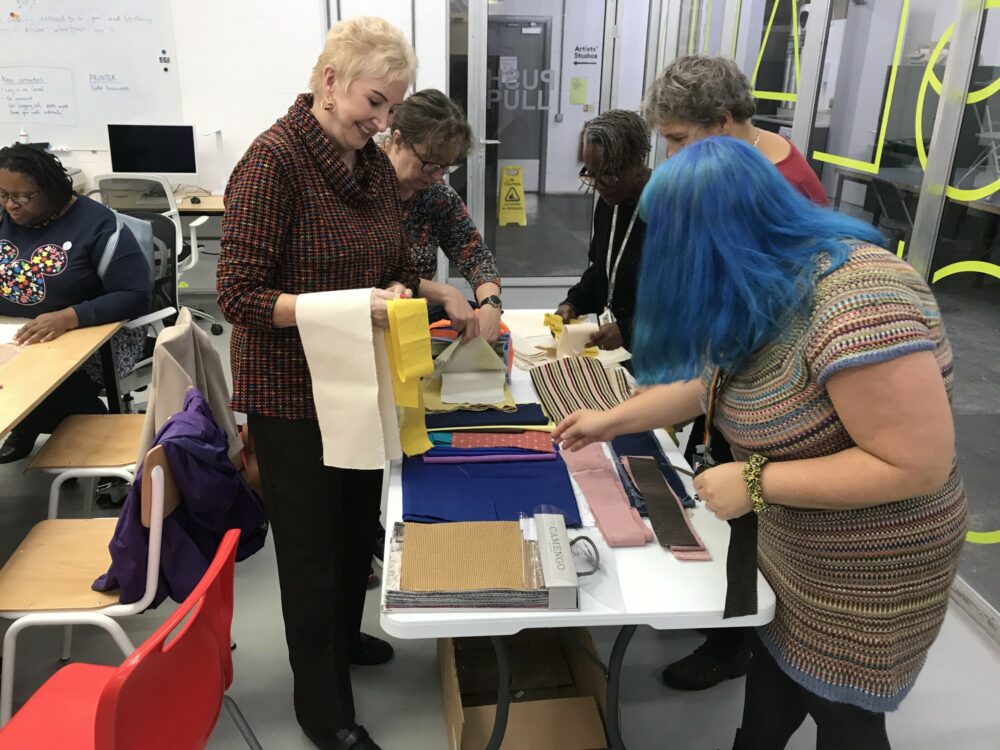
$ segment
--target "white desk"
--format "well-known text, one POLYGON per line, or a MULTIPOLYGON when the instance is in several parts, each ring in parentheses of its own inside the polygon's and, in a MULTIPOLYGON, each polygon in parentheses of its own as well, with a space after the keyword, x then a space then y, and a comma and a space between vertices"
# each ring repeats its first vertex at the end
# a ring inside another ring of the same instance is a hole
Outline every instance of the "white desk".
MULTIPOLYGON (((774 616, 775 594, 758 571, 758 611, 757 615, 723 620, 729 527, 701 506, 690 512, 692 522, 712 556, 712 562, 678 561, 655 541, 640 548, 600 548, 603 572, 580 579, 581 605, 577 611, 522 610, 451 610, 411 612, 385 612, 383 582, 381 627, 396 638, 426 638, 490 636, 497 650, 498 666, 506 658, 502 637, 530 628, 608 626, 621 626, 608 667, 607 725, 611 750, 624 750, 618 725, 618 693, 621 663, 636 625, 647 625, 660 630, 766 625, 774 616)), ((395 461, 390 466, 386 504, 386 557, 393 524, 402 518, 401 462, 395 461)), ((505 312, 503 319, 514 335, 527 336, 545 330, 541 323, 544 310, 505 312)), ((528 373, 515 367, 511 378, 514 400, 519 403, 538 401, 528 373)), ((499 699, 496 722, 488 750, 499 748, 506 722, 506 711, 499 699)), ((676 465, 686 466, 682 454, 662 430, 657 433, 667 458, 676 465)), ((601 538, 597 528, 570 529, 571 537, 583 532, 597 541, 601 538)), ((584 497, 576 492, 582 514, 589 515, 584 497)), ((500 695, 505 695, 502 673, 500 695)), ((690 479, 681 474, 690 491, 690 479)))

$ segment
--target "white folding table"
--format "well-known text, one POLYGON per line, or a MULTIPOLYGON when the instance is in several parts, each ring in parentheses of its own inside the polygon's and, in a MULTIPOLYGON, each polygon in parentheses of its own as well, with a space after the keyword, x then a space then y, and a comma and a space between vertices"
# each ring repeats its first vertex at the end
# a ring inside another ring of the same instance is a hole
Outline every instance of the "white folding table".
MULTIPOLYGON (((600 544, 601 569, 596 575, 580 578, 581 607, 575 611, 451 609, 436 611, 385 611, 383 580, 381 626, 391 636, 402 639, 489 636, 497 653, 499 679, 497 709, 493 733, 486 750, 498 750, 505 734, 509 697, 509 664, 503 637, 531 628, 620 626, 606 671, 608 676, 606 722, 611 750, 625 750, 619 723, 619 691, 621 667, 629 642, 638 624, 662 630, 754 626, 768 623, 774 616, 775 595, 759 571, 757 576, 758 610, 757 615, 723 619, 729 526, 700 505, 689 514, 693 525, 711 553, 712 561, 679 561, 656 542, 640 547, 610 549, 604 543, 596 526, 570 530, 571 538, 583 533, 600 544)), ((386 505, 386 557, 393 525, 402 519, 401 461, 393 461, 388 474, 386 505)), ((503 319, 515 336, 530 336, 542 329, 543 310, 507 311, 503 319)), ((538 401, 529 374, 515 367, 510 388, 517 404, 538 401)), ((676 466, 688 468, 681 453, 663 429, 656 432, 667 459, 676 466)), ((577 491, 577 499, 585 524, 591 516, 582 495, 577 491)), ((680 475, 691 493, 690 478, 680 475)), ((470 498, 476 495, 476 486, 469 486, 470 498)), ((541 496, 536 504, 547 502, 541 496)))

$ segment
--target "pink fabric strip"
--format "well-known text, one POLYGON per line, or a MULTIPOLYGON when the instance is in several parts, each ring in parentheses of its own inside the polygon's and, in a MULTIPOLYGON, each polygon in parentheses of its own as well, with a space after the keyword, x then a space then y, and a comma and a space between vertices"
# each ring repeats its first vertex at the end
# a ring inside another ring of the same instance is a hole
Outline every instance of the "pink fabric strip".
POLYGON ((602 443, 594 443, 576 451, 562 451, 561 454, 571 474, 584 496, 608 545, 612 547, 641 546, 655 539, 651 529, 647 527, 638 513, 629 503, 617 472, 604 452, 602 443))

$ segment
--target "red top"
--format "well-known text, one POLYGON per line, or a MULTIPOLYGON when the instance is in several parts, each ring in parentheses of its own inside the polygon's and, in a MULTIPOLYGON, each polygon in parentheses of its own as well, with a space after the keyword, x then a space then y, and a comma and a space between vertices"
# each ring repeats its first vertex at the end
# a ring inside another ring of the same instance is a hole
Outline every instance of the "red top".
POLYGON ((217 286, 219 305, 233 327, 231 354, 234 388, 232 408, 241 412, 292 419, 316 418, 310 374, 297 327, 275 328, 271 319, 278 295, 376 287, 399 281, 416 292, 418 277, 404 241, 397 176, 387 156, 370 141, 358 152, 354 171, 348 169, 310 111, 312 95, 300 95, 287 114, 254 141, 233 171, 226 190, 217 286))
POLYGON ((825 189, 816 174, 798 149, 789 141, 790 152, 784 159, 775 165, 792 186, 802 194, 819 205, 824 207, 828 205, 828 197, 825 189))

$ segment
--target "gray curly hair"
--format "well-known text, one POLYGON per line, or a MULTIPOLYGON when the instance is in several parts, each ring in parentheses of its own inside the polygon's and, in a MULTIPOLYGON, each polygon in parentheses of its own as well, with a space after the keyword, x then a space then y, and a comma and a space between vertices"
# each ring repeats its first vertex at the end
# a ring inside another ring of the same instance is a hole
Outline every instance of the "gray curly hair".
POLYGON ((736 122, 746 121, 755 114, 756 108, 749 80, 731 59, 696 55, 682 57, 669 64, 656 79, 644 97, 642 109, 644 117, 654 128, 669 119, 706 126, 717 125, 728 111, 736 122))
POLYGON ((603 153, 603 169, 606 174, 620 175, 644 162, 651 148, 649 125, 635 112, 624 110, 609 110, 597 116, 586 124, 584 132, 584 143, 589 146, 601 146, 603 153))

